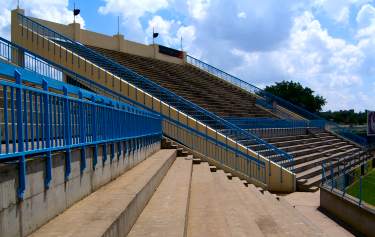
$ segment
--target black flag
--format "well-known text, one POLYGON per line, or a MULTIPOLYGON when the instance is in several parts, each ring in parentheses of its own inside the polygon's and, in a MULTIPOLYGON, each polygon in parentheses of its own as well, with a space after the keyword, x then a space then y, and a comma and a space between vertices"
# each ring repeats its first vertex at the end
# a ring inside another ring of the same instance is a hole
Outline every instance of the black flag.
POLYGON ((159 34, 160 33, 153 33, 153 38, 157 38, 159 34))
POLYGON ((80 14, 80 9, 74 9, 73 12, 74 16, 76 16, 80 14))

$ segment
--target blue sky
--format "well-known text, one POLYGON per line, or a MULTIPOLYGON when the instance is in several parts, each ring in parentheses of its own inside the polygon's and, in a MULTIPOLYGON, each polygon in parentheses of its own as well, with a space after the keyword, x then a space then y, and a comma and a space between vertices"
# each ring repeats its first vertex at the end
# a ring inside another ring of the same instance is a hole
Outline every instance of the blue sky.
MULTIPOLYGON (((180 49, 180 37, 183 36, 183 47, 190 55, 198 57, 247 81, 261 87, 283 80, 294 80, 310 87, 329 101, 323 110, 354 109, 358 111, 367 109, 375 110, 375 2, 366 0, 261 0, 142 0, 76 0, 76 4, 81 10, 81 15, 78 20, 84 28, 111 35, 117 33, 117 16, 121 17, 120 31, 127 39, 150 44, 152 28, 161 34, 156 42, 180 49)), ((66 24, 72 22, 72 16, 70 11, 73 7, 73 1, 63 0, 20 0, 22 8, 27 9, 25 14, 66 24)), ((0 9, 0 35, 9 39, 10 10, 16 6, 16 0, 3 0, 0 9)))

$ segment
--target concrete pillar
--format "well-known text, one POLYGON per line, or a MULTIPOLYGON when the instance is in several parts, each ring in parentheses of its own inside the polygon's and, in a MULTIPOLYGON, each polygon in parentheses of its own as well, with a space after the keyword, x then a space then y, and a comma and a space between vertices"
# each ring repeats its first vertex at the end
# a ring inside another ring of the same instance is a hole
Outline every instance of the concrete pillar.
POLYGON ((81 42, 81 31, 80 24, 78 23, 73 23, 69 24, 69 26, 71 28, 72 36, 73 40, 76 41, 81 42))
MULTIPOLYGON (((19 14, 23 15, 25 14, 25 10, 23 9, 13 9, 11 13, 11 41, 17 44, 19 43, 18 34, 19 36, 18 32, 20 31, 19 23, 17 15, 19 14)), ((24 67, 25 63, 24 54, 24 50, 22 50, 12 49, 12 53, 11 51, 12 56, 11 59, 12 63, 13 63, 19 66, 24 67)))
POLYGON ((118 50, 120 52, 126 51, 124 49, 125 44, 124 39, 124 35, 120 34, 115 34, 117 35, 113 35, 113 37, 116 42, 116 48, 117 46, 116 50, 118 50))

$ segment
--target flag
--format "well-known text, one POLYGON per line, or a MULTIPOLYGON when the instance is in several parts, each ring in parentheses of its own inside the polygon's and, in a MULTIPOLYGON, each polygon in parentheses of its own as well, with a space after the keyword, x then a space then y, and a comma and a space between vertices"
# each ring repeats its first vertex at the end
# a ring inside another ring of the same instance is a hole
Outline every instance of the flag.
POLYGON ((153 38, 157 38, 159 34, 160 33, 155 33, 154 31, 153 36, 153 38))
POLYGON ((74 16, 76 16, 80 14, 80 9, 74 9, 73 12, 74 16))

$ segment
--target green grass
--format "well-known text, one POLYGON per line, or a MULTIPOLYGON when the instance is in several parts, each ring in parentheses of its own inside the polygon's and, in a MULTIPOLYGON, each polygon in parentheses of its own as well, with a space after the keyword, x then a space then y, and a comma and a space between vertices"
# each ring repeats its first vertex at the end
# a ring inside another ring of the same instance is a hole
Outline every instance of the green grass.
MULTIPOLYGON (((363 176, 362 183, 362 198, 365 202, 374 206, 375 206, 375 169, 372 169, 367 175, 363 176)), ((359 188, 360 184, 359 180, 357 180, 347 189, 347 193, 352 196, 359 198, 359 188)))

